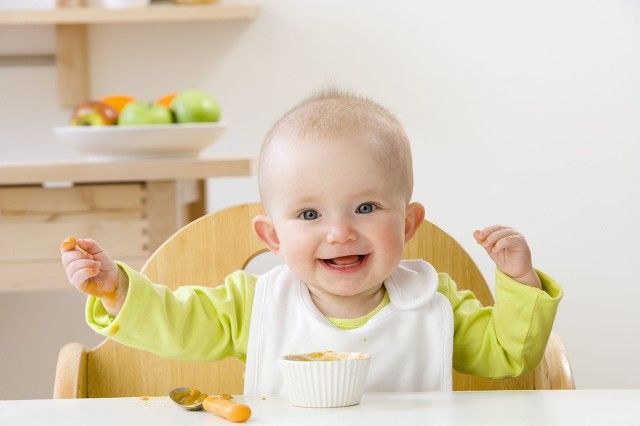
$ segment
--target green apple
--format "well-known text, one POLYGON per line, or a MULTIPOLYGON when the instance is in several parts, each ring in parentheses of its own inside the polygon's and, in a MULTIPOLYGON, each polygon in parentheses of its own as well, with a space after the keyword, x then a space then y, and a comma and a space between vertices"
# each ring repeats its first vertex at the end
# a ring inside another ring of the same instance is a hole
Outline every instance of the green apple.
POLYGON ((70 124, 73 126, 98 126, 115 125, 118 117, 118 112, 112 107, 104 103, 97 101, 87 101, 77 106, 72 113, 70 120, 70 124))
POLYGON ((138 125, 161 124, 168 124, 173 122, 172 112, 167 108, 161 105, 136 101, 127 104, 121 112, 118 118, 118 125, 138 125))
POLYGON ((177 122, 181 123, 200 122, 215 122, 219 120, 221 111, 218 103, 213 97, 204 91, 196 90, 186 90, 177 94, 170 106, 176 117, 177 122))

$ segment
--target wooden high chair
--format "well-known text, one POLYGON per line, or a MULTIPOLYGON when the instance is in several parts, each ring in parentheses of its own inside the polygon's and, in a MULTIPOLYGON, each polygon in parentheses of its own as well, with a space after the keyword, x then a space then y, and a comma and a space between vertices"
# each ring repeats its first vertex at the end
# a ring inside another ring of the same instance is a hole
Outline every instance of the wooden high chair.
MULTIPOLYGON (((147 352, 130 348, 107 339, 94 348, 88 350, 80 343, 69 343, 62 348, 59 354, 53 398, 69 398, 167 395, 170 389, 181 386, 190 386, 210 394, 219 393, 242 394, 244 363, 234 358, 211 362, 186 362, 164 359, 147 352)), ((172 236, 149 258, 141 271, 155 282, 162 283, 174 289, 181 285, 196 284, 215 286, 223 283, 224 277, 233 271, 244 268, 254 257, 266 251, 265 246, 252 234, 251 219, 262 211, 262 206, 257 203, 238 206, 204 216, 187 225, 172 236)), ((445 271, 454 279, 460 289, 471 289, 484 306, 493 304, 493 298, 487 285, 474 262, 453 238, 426 220, 405 250, 404 258, 425 258, 439 271, 445 271)), ((533 371, 517 378, 494 380, 454 373, 454 390, 529 389, 571 389, 575 387, 572 374, 562 342, 557 335, 552 334, 540 365, 533 371)))

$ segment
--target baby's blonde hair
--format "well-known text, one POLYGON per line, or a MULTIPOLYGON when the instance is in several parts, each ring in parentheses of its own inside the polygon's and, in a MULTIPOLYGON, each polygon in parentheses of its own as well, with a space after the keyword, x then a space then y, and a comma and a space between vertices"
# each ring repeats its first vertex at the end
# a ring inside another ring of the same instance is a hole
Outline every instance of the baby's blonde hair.
POLYGON ((261 149, 258 164, 258 173, 261 196, 265 202, 265 192, 263 175, 269 150, 276 136, 287 131, 287 136, 300 139, 310 136, 325 137, 346 136, 366 133, 379 140, 385 160, 390 167, 398 173, 405 187, 407 202, 411 199, 413 184, 413 176, 411 152, 409 140, 398 118, 385 108, 368 98, 334 88, 329 88, 316 93, 303 100, 288 111, 274 124, 265 137, 261 149))

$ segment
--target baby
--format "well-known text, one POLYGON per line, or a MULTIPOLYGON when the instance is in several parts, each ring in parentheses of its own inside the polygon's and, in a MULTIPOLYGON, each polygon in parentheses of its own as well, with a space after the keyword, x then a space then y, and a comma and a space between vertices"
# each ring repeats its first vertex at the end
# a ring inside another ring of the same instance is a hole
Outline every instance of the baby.
POLYGON ((311 352, 325 349, 366 352, 373 355, 366 391, 407 391, 450 390, 452 370, 493 378, 517 376, 535 367, 543 355, 562 291, 555 281, 533 268, 530 251, 524 237, 512 228, 493 225, 472 233, 496 264, 496 305, 483 308, 470 291, 458 291, 454 282, 423 260, 401 261, 402 250, 424 220, 424 206, 411 200, 413 183, 410 143, 397 117, 371 100, 331 89, 308 98, 286 113, 267 134, 259 158, 260 195, 267 214, 254 217, 253 230, 269 249, 283 258, 285 263, 258 277, 243 271, 234 271, 217 288, 186 286, 173 291, 154 283, 122 263, 115 263, 96 242, 85 238, 61 248, 63 264, 71 284, 88 294, 87 323, 98 332, 120 342, 164 356, 186 360, 214 360, 234 355, 246 361, 244 394, 253 395, 284 392, 276 361, 282 354, 311 352))

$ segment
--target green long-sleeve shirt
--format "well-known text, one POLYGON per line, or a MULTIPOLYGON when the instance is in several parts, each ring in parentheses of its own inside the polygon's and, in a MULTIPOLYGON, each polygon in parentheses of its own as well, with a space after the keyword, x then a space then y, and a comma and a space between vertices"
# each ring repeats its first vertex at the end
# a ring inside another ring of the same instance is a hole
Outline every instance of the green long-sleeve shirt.
MULTIPOLYGON (((183 286, 174 291, 152 282, 126 265, 118 263, 129 277, 128 294, 121 310, 115 318, 109 315, 98 298, 89 296, 86 307, 86 318, 89 325, 96 331, 121 343, 155 353, 161 356, 190 361, 210 361, 232 356, 246 360, 252 307, 257 277, 244 271, 237 271, 227 276, 223 284, 217 287, 183 286)), ((563 291, 553 279, 537 270, 542 283, 542 290, 520 284, 498 270, 496 274, 495 306, 483 307, 470 291, 458 291, 454 282, 447 274, 440 273, 438 291, 450 300, 454 317, 453 367, 459 372, 493 378, 517 376, 534 368, 543 355, 563 291)), ((379 306, 367 315, 357 319, 344 320, 329 318, 339 328, 352 328, 362 325, 390 300, 386 296, 379 306)))

